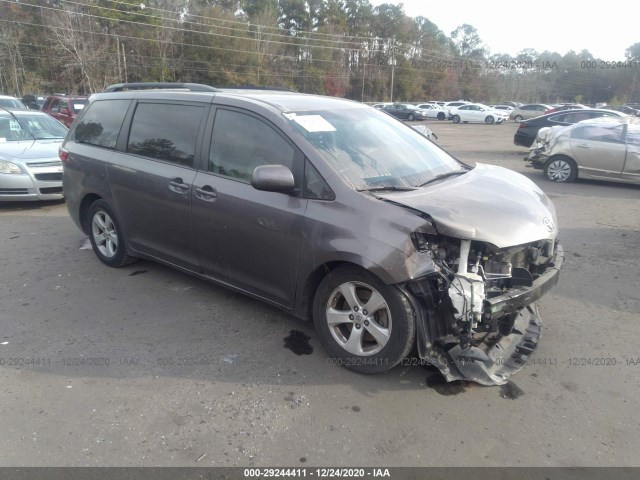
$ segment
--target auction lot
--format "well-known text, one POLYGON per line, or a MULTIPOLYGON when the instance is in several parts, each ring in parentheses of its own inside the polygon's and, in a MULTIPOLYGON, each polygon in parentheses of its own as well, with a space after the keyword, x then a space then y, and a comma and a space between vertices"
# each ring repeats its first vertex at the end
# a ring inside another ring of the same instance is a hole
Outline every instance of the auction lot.
POLYGON ((539 185, 555 202, 566 259, 558 286, 539 301, 544 333, 536 355, 504 388, 462 383, 439 385, 437 372, 409 361, 384 375, 364 376, 331 364, 309 325, 263 304, 146 260, 116 270, 101 264, 68 216, 64 203, 0 204, 0 240, 2 247, 0 297, 0 466, 639 466, 640 418, 637 414, 640 379, 640 277, 640 186, 585 181, 564 185, 544 181, 542 173, 525 167, 526 150, 512 144, 515 125, 458 125, 435 121, 423 122, 439 136, 438 142, 463 161, 495 164, 521 172, 539 185))

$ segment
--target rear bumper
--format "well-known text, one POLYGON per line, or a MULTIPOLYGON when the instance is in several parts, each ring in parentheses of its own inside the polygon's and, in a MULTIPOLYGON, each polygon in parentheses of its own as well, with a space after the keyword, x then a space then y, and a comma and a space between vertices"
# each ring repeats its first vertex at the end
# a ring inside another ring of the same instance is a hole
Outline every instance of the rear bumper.
POLYGON ((528 148, 532 146, 535 140, 535 137, 532 137, 528 135, 520 134, 517 131, 514 135, 514 144, 520 146, 526 147, 528 148))

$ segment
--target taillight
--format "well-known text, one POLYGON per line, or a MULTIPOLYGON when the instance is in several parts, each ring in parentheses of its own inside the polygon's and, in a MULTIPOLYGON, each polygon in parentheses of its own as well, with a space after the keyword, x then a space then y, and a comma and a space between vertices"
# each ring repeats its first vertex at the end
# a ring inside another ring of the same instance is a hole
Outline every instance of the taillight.
POLYGON ((63 163, 66 163, 68 159, 69 155, 69 152, 65 149, 63 147, 59 147, 58 151, 58 155, 60 159, 63 163))
POLYGON ((518 129, 525 128, 526 126, 526 124, 522 123, 521 122, 518 128, 518 129))

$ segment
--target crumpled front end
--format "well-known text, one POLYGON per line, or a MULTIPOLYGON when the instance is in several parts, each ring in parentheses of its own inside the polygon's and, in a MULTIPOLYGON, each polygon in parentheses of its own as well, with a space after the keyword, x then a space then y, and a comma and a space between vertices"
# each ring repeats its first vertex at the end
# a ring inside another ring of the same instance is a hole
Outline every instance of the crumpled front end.
POLYGON ((555 239, 547 239, 517 246, 499 249, 485 242, 415 233, 413 240, 416 248, 430 255, 437 267, 434 272, 405 283, 402 287, 411 300, 416 311, 418 338, 418 350, 420 357, 438 368, 448 381, 467 380, 486 385, 504 384, 509 376, 522 368, 536 348, 541 334, 541 324, 535 302, 557 283, 564 256, 562 248, 555 239))
POLYGON ((540 129, 533 144, 528 154, 524 159, 527 162, 529 162, 529 166, 538 169, 543 169, 546 162, 561 135, 567 128, 567 126, 555 126, 553 127, 545 127, 540 129))

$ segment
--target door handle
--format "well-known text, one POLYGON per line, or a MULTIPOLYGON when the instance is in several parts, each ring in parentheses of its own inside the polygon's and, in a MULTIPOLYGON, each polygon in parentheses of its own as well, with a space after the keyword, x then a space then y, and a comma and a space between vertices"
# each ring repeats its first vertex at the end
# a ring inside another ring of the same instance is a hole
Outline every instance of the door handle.
POLYGON ((173 178, 169 183, 169 189, 174 192, 176 193, 183 194, 187 193, 189 189, 189 185, 184 183, 182 179, 183 178, 173 178))
POLYGON ((211 202, 215 201, 217 197, 217 191, 209 185, 206 185, 202 187, 195 187, 195 196, 200 199, 204 201, 211 202))
POLYGON ((577 144, 576 146, 580 148, 588 149, 591 148, 589 145, 585 144, 577 144))

